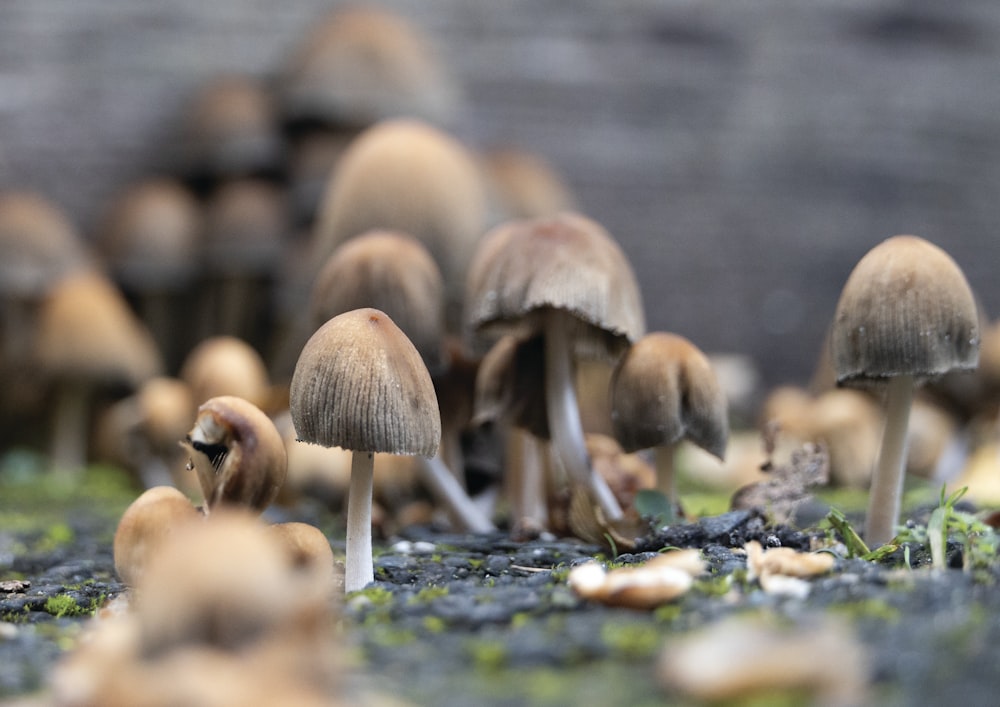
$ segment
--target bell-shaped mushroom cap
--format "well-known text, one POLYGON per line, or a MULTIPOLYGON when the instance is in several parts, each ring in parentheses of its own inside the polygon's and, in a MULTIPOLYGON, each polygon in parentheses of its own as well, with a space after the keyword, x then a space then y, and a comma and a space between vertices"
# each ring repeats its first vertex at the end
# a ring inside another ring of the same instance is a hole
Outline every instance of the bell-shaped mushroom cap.
POLYGON ((291 122, 313 122, 331 127, 360 128, 386 118, 412 116, 439 122, 449 122, 456 111, 458 100, 457 86, 440 62, 428 38, 398 15, 371 6, 337 10, 315 27, 293 54, 282 75, 280 98, 285 119, 291 122))
POLYGON ((135 394, 139 419, 138 424, 153 450, 164 451, 177 448, 177 442, 181 440, 195 418, 197 406, 194 400, 189 386, 184 382, 175 378, 160 376, 147 380, 135 394))
POLYGON ((85 249, 76 230, 61 210, 41 195, 31 192, 9 191, 0 193, 0 293, 29 298, 40 297, 53 282, 72 271, 83 267, 88 259, 85 249))
POLYGON ((380 123, 368 129, 354 141, 342 157, 325 194, 315 233, 316 257, 324 259, 343 241, 373 229, 390 229, 408 233, 425 245, 440 268, 445 284, 447 303, 455 316, 460 309, 466 269, 486 224, 487 197, 478 166, 470 152, 454 138, 431 126, 414 120, 394 120, 380 123))
POLYGON ((208 400, 199 407, 196 420, 184 443, 189 450, 207 505, 214 510, 220 503, 239 505, 259 512, 264 510, 277 497, 286 474, 287 460, 284 443, 274 423, 255 405, 241 398, 230 396, 220 396, 208 400))
POLYGON ((75 377, 114 383, 123 383, 136 387, 161 371, 161 360, 150 333, 134 314, 117 288, 103 276, 93 272, 83 272, 65 278, 55 285, 44 302, 40 316, 37 348, 39 365, 52 377, 75 377))
POLYGON ((147 490, 131 503, 121 517, 114 536, 113 549, 115 568, 119 577, 127 586, 134 587, 139 582, 145 568, 156 554, 161 544, 179 527, 188 522, 201 518, 201 514, 182 492, 171 486, 158 486, 147 490))
POLYGON ((189 109, 186 121, 183 146, 188 170, 194 175, 212 178, 239 177, 269 172, 276 169, 280 159, 281 145, 278 138, 276 110, 269 92, 256 80, 247 75, 232 74, 215 77, 201 88, 189 109))
POLYGON ((242 179, 228 182, 216 191, 206 206, 205 231, 202 246, 202 256, 212 272, 230 275, 275 273, 279 269, 287 235, 290 230, 283 193, 278 187, 266 181, 253 179, 242 179))
POLYGON ((335 315, 367 306, 383 311, 401 328, 420 353, 430 371, 436 372, 443 367, 444 316, 444 292, 440 270, 428 251, 419 241, 404 233, 391 231, 370 231, 347 241, 337 248, 327 260, 313 285, 310 310, 314 324, 317 328, 335 315))
POLYGON ((251 345, 239 338, 230 336, 216 336, 204 340, 187 354, 178 376, 190 386, 196 404, 200 404, 211 398, 226 395, 244 398, 255 405, 264 406, 269 394, 269 379, 266 366, 261 356, 251 345))
POLYGON ((724 457, 728 436, 728 424, 726 400, 708 359, 700 350, 684 337, 664 332, 654 332, 645 336, 631 346, 618 363, 612 375, 611 388, 612 421, 614 434, 626 452, 669 445, 686 438, 720 459, 724 457))
POLYGON ((552 215, 575 208, 575 200, 568 185, 549 163, 539 155, 524 150, 508 147, 487 152, 483 156, 483 162, 492 197, 497 202, 494 208, 503 215, 501 220, 516 218, 532 218, 552 215))
POLYGON ((980 333, 976 305, 972 292, 960 268, 943 250, 920 237, 905 235, 889 238, 868 252, 856 265, 842 291, 830 334, 833 363, 839 384, 871 382, 905 374, 924 379, 955 369, 972 369, 977 365, 980 333))
POLYGON ((539 329, 541 323, 534 315, 553 308, 567 312, 582 325, 574 338, 579 353, 598 355, 616 352, 644 334, 645 322, 639 286, 627 258, 605 229, 593 220, 572 212, 565 212, 552 217, 509 221, 494 228, 481 241, 469 269, 467 281, 466 322, 476 332, 488 335, 514 333, 522 338, 539 329))
POLYGON ((197 253, 201 227, 200 209, 193 195, 176 181, 164 178, 145 181, 124 190, 110 204, 97 238, 98 249, 109 264, 116 280, 128 288, 143 291, 154 289, 177 290, 186 285, 196 272, 198 262, 197 253))
POLYGON ((432 456, 437 452, 441 436, 440 414, 431 378, 418 352, 406 336, 385 313, 375 309, 363 308, 338 315, 319 328, 305 345, 297 362, 290 387, 290 406, 294 427, 301 440, 329 447, 338 446, 355 451, 432 456))

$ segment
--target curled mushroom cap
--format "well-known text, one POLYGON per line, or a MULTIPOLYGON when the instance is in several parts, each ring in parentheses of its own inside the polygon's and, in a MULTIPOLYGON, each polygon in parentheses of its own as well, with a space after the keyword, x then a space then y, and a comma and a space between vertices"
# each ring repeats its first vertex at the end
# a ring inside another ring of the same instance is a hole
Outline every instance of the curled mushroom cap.
POLYGON ((417 350, 395 323, 383 312, 370 308, 361 308, 336 316, 318 329, 305 345, 297 362, 290 387, 291 414, 299 439, 329 447, 337 446, 356 451, 432 456, 437 452, 441 435, 440 416, 431 378, 417 350))
POLYGON ((286 474, 287 460, 283 441, 273 422, 258 408, 250 402, 234 396, 220 396, 207 401, 199 407, 197 418, 184 443, 188 449, 208 507, 212 510, 221 504, 236 504, 261 512, 276 498, 286 474))
POLYGON ((555 216, 529 220, 509 221, 491 230, 481 241, 469 269, 467 280, 466 321, 474 330, 487 334, 515 333, 523 338, 530 332, 542 330, 540 315, 547 310, 561 310, 570 315, 576 327, 572 336, 575 350, 592 355, 618 351, 644 333, 645 323, 640 291, 630 264, 621 249, 602 226, 590 219, 572 212, 564 212, 555 216))
POLYGON ((627 452, 673 444, 685 437, 720 459, 724 456, 728 435, 728 425, 726 400, 708 358, 693 344, 684 337, 664 332, 655 332, 647 335, 632 345, 619 362, 612 376, 611 388, 613 429, 615 436, 627 452))
POLYGON ((398 15, 371 6, 337 10, 317 24, 291 58, 284 72, 280 97, 285 118, 293 122, 315 122, 331 127, 354 128, 367 125, 386 118, 411 115, 437 121, 449 120, 457 105, 457 87, 442 66, 428 38, 398 15))
POLYGON ((920 379, 936 376, 954 369, 970 369, 976 367, 980 334, 976 303, 964 275, 952 258, 934 244, 915 236, 904 235, 890 238, 868 252, 856 265, 842 291, 831 332, 831 350, 838 383, 844 384, 881 380, 903 374, 920 379))
POLYGON ((316 327, 338 314, 363 307, 371 307, 385 312, 403 330, 419 352, 430 370, 437 371, 443 366, 444 310, 443 282, 439 268, 428 251, 418 240, 402 232, 378 230, 367 232, 350 239, 338 247, 326 261, 313 286, 310 309, 316 327))

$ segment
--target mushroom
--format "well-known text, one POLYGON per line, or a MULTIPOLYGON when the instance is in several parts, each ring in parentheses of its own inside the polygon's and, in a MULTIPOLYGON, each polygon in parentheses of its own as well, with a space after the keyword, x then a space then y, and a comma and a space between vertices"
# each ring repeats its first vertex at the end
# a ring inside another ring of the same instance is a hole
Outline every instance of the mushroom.
POLYGON ((55 396, 51 456, 56 470, 71 471, 81 469, 87 460, 87 441, 92 399, 98 390, 114 385, 134 389, 160 372, 160 357, 149 331, 134 315, 119 291, 108 279, 94 272, 84 272, 64 278, 54 286, 41 308, 37 345, 37 361, 55 396))
POLYGON ((544 367, 547 419, 555 450, 574 482, 587 486, 609 521, 622 517, 621 508, 602 479, 589 468, 573 382, 573 360, 575 356, 617 357, 628 344, 643 334, 645 324, 639 288, 626 257, 607 232, 597 223, 576 213, 566 212, 550 218, 506 222, 490 231, 480 243, 467 275, 466 323, 480 337, 510 333, 524 340, 538 334, 544 336, 544 367))
POLYGON ((868 252, 853 269, 842 291, 830 332, 831 354, 839 385, 865 385, 885 388, 886 421, 877 466, 873 474, 865 526, 865 539, 871 546, 880 545, 890 541, 899 518, 909 414, 915 384, 955 369, 972 369, 977 365, 980 332, 975 300, 961 269, 943 250, 920 237, 907 235, 891 237, 868 252))
POLYGON ((285 478, 287 461, 283 440, 271 419, 252 403, 234 396, 218 396, 210 399, 200 406, 194 425, 182 443, 190 454, 190 462, 196 472, 208 509, 213 510, 221 504, 236 504, 258 512, 263 511, 276 497, 285 478))
POLYGON ((372 229, 398 230, 412 235, 428 249, 441 271, 445 290, 446 324, 450 333, 458 333, 465 273, 486 223, 486 195, 478 165, 469 150, 457 140, 441 130, 414 119, 398 119, 378 123, 359 135, 342 157, 329 182, 314 233, 315 261, 321 264, 340 243, 372 229))
POLYGON ((260 407, 264 407, 270 393, 267 369, 260 354, 246 341, 232 336, 213 336, 198 343, 186 356, 180 370, 179 377, 190 386, 195 402, 200 404, 211 398, 226 395, 243 398, 260 407))
POLYGON ((386 314, 376 309, 363 308, 335 316, 318 329, 304 346, 296 365, 290 388, 291 417, 299 439, 328 447, 338 446, 353 451, 348 507, 345 591, 351 592, 362 588, 374 580, 371 531, 371 513, 374 452, 433 457, 439 449, 441 430, 436 398, 429 373, 413 344, 386 314))
POLYGON ((483 156, 483 165, 490 190, 496 204, 495 209, 503 215, 501 220, 512 218, 529 218, 547 216, 575 208, 575 200, 567 183, 541 155, 514 147, 507 147, 487 151, 483 156))
POLYGON ((649 448, 655 449, 658 489, 667 497, 673 508, 678 505, 674 469, 676 446, 686 438, 719 459, 724 460, 729 430, 726 400, 708 358, 685 337, 665 332, 655 332, 646 335, 633 344, 619 361, 612 376, 610 392, 614 435, 627 453, 649 448))
POLYGON ((201 516, 196 508, 184 494, 172 486, 157 486, 147 490, 130 504, 120 519, 114 536, 113 549, 115 569, 120 579, 129 587, 135 587, 141 579, 145 568, 160 546, 180 524, 201 516))
POLYGON ((302 522, 291 521, 269 525, 269 530, 277 536, 288 553, 291 561, 291 566, 301 573, 311 576, 319 585, 328 588, 323 592, 332 598, 335 577, 333 553, 328 539, 319 529, 312 525, 302 522))

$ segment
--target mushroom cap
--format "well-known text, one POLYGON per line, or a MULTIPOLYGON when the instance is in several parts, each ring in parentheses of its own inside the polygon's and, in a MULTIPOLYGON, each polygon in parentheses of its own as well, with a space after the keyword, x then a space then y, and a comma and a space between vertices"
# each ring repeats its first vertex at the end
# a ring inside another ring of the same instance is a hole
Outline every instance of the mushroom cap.
POLYGON ((400 119, 379 123, 366 130, 352 143, 340 160, 325 193, 314 235, 317 259, 321 262, 342 242, 372 229, 398 230, 410 234, 424 244, 440 268, 445 283, 447 303, 456 316, 460 309, 466 269, 486 224, 487 196, 476 160, 464 146, 448 134, 421 121, 400 119))
POLYGON ((160 289, 175 290, 184 286, 195 274, 198 263, 197 253, 202 226, 200 209, 193 195, 176 180, 165 178, 153 178, 128 187, 112 201, 104 218, 97 240, 98 249, 108 262, 117 281, 129 288, 140 290, 160 289))
POLYGON ((214 336, 203 340, 190 351, 182 364, 179 377, 190 386, 196 404, 200 404, 211 398, 227 395, 243 398, 258 406, 263 406, 269 395, 269 378, 266 366, 260 354, 248 343, 239 338, 231 336, 214 336))
POLYGON ((23 297, 40 297, 54 281, 85 265, 88 258, 79 234, 62 211, 47 199, 36 193, 24 191, 8 191, 0 193, 0 292, 23 297))
POLYGON ((954 369, 971 369, 977 365, 980 333, 975 300, 963 273, 956 263, 940 248, 917 236, 903 235, 889 238, 868 252, 856 265, 842 291, 830 333, 830 346, 838 384, 859 384, 882 381, 893 376, 908 374, 919 380, 939 375, 954 369))
POLYGON ((329 447, 337 446, 356 451, 432 456, 437 452, 441 436, 440 414, 431 378, 417 350, 395 323, 382 311, 364 307, 336 316, 317 330, 305 345, 296 364, 290 387, 290 407, 294 426, 300 440, 329 447))
POLYGON ((188 167, 193 173, 213 177, 239 177, 274 170, 280 159, 281 145, 278 138, 276 111, 272 97, 260 82, 249 76, 238 74, 227 74, 215 77, 202 87, 189 108, 185 127, 183 147, 188 167))
POLYGON ((645 323, 640 290, 630 264, 618 245, 601 225, 575 212, 564 212, 551 217, 508 221, 492 229, 481 241, 469 269, 466 292, 466 322, 477 333, 490 335, 515 334, 522 338, 541 329, 541 319, 536 315, 553 308, 567 312, 580 325, 574 339, 579 353, 591 355, 614 354, 644 333, 645 323))
POLYGON ((231 181, 219 187, 206 206, 206 225, 202 247, 202 255, 212 272, 231 275, 276 273, 279 268, 290 226, 286 212, 285 196, 280 188, 266 181, 255 179, 242 179, 231 181))
POLYGON ((158 350, 148 330, 134 314, 120 292, 106 277, 94 272, 83 272, 65 277, 53 287, 43 304, 40 316, 37 344, 38 362, 51 377, 76 377, 116 383, 122 382, 135 387, 160 372, 162 366, 158 350))
POLYGON ((182 524, 201 517, 194 505, 182 492, 172 486, 157 486, 145 491, 129 505, 119 521, 114 538, 113 549, 115 568, 119 577, 127 586, 134 587, 139 582, 145 568, 162 543, 182 524))
POLYGON ((575 208, 575 199, 564 179, 541 155, 512 147, 489 151, 483 155, 483 164, 492 195, 497 203, 495 207, 505 220, 512 218, 532 218, 552 215, 575 208))
POLYGON ((197 417, 183 444, 188 448, 207 504, 213 511, 219 504, 232 504, 262 512, 277 496, 286 475, 287 459, 283 440, 272 420, 254 404, 236 396, 220 396, 208 400, 199 407, 197 417))
POLYGON ((611 379, 611 411, 614 435, 626 452, 673 444, 685 438, 719 458, 723 459, 728 438, 727 402, 709 360, 699 349, 684 337, 664 332, 652 332, 634 343, 618 362, 611 379))
POLYGON ((450 120, 458 106, 458 90, 454 81, 441 64, 429 39, 400 16, 388 11, 371 7, 354 7, 335 11, 317 25, 294 52, 283 73, 280 98, 285 119, 295 122, 313 122, 332 127, 361 128, 382 119, 408 115, 439 122, 450 120))
POLYGON ((430 371, 435 372, 443 368, 444 312, 444 292, 440 270, 429 252, 418 240, 404 233, 391 231, 370 231, 346 241, 330 255, 317 277, 312 289, 310 311, 315 326, 319 326, 338 314, 363 307, 371 307, 385 312, 404 332, 419 351, 430 371))
POLYGON ((538 335, 523 341, 512 335, 507 335, 500 338, 480 361, 475 381, 475 395, 473 421, 479 424, 496 420, 503 420, 529 431, 538 438, 550 439, 550 431, 545 401, 544 338, 538 335))

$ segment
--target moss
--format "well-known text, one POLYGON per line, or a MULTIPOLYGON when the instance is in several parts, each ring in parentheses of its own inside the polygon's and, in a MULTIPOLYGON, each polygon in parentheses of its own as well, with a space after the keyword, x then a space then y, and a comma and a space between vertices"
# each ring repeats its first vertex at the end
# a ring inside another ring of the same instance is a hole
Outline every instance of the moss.
POLYGON ((898 622, 902 616, 899 609, 891 605, 887 601, 874 598, 867 598, 857 601, 847 602, 840 604, 834 604, 829 607, 831 611, 845 614, 854 619, 877 619, 892 623, 898 622))
POLYGON ((524 612, 518 612, 513 615, 511 619, 511 628, 517 630, 529 624, 532 618, 531 614, 524 612))
POLYGON ((420 590, 408 600, 408 604, 415 605, 413 604, 429 603, 437 599, 448 595, 449 591, 447 587, 429 586, 420 590))
POLYGON ((371 586, 351 593, 351 601, 367 602, 374 606, 379 607, 391 605, 394 599, 394 595, 388 589, 378 586, 371 586))
POLYGON ((723 574, 717 576, 701 579, 696 579, 692 586, 693 590, 698 592, 707 596, 717 597, 726 595, 732 588, 733 584, 733 578, 732 574, 723 574))
POLYGON ((423 618, 422 623, 425 630, 432 634, 439 634, 444 632, 447 628, 447 622, 439 616, 427 616, 423 618))
POLYGON ((475 667, 480 670, 491 671, 499 670, 505 666, 508 660, 508 653, 506 645, 499 641, 491 641, 480 639, 469 641, 467 649, 475 667))
POLYGON ((58 522, 49 526, 35 548, 37 552, 47 553, 71 544, 75 539, 75 534, 74 530, 63 522, 58 522))
POLYGON ((654 624, 633 622, 621 623, 616 621, 603 624, 601 628, 601 641, 616 655, 631 658, 647 657, 656 653, 662 641, 661 633, 654 624))
POLYGON ((58 618, 69 617, 76 617, 89 616, 93 614, 95 609, 99 604, 98 600, 93 600, 85 606, 78 603, 76 599, 67 594, 61 594, 47 599, 44 607, 44 611, 58 618))

